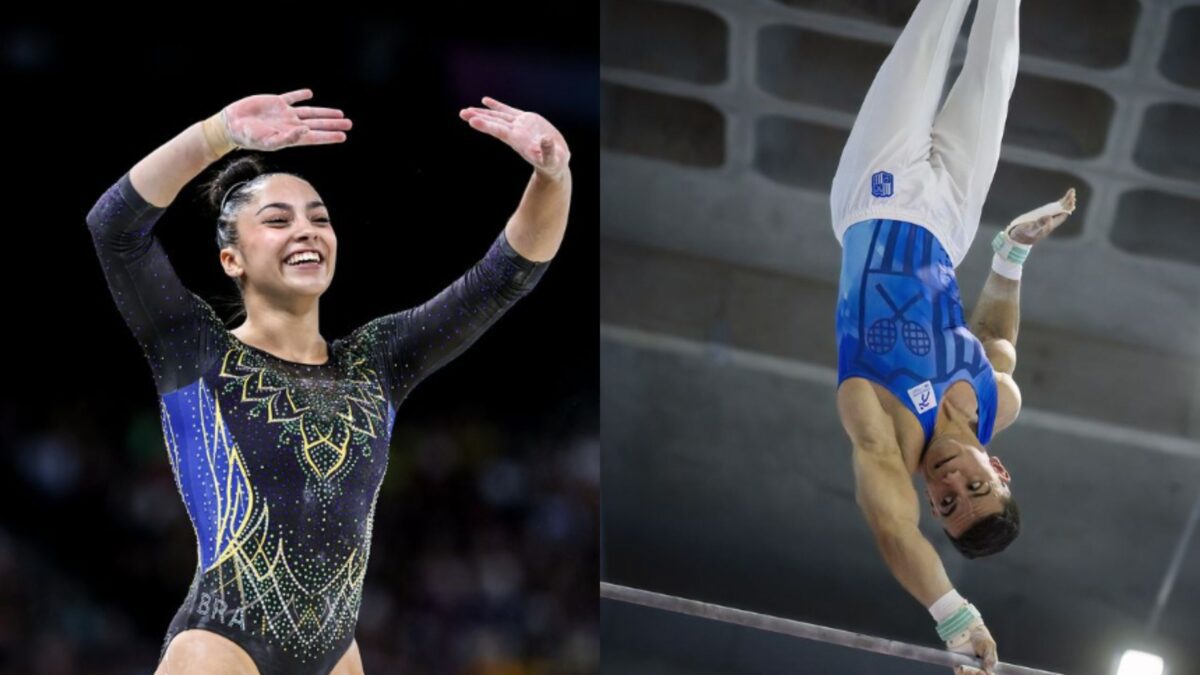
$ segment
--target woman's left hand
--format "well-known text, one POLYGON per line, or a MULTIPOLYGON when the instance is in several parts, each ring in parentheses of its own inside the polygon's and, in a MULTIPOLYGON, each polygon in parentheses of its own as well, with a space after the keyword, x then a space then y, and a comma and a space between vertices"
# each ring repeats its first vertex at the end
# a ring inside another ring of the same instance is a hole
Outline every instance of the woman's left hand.
POLYGON ((470 107, 460 111, 460 117, 475 129, 504 141, 534 167, 536 171, 545 176, 557 180, 567 173, 570 156, 570 151, 561 133, 543 117, 535 113, 520 110, 485 96, 482 100, 486 108, 470 107))

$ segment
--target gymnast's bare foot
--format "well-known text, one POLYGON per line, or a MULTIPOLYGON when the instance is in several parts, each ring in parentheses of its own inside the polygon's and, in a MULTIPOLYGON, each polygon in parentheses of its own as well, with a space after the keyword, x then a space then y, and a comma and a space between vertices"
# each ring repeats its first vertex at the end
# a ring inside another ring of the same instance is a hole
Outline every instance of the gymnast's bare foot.
POLYGON ((1057 202, 1053 202, 1021 216, 1008 226, 1007 231, 1010 237, 1014 242, 1027 245, 1032 245, 1043 239, 1060 226, 1076 208, 1076 190, 1072 188, 1057 202))

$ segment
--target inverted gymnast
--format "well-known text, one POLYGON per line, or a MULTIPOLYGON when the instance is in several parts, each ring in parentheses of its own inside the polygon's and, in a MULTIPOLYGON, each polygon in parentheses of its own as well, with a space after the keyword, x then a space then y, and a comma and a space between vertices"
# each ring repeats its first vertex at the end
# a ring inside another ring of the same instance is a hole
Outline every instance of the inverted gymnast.
POLYGON ((162 424, 173 473, 198 539, 198 567, 188 595, 169 626, 159 657, 157 675, 253 674, 270 675, 362 674, 363 666, 354 636, 371 539, 374 506, 387 464, 390 435, 398 406, 419 381, 463 351, 538 282, 564 237, 571 191, 570 152, 561 134, 542 117, 484 97, 484 108, 468 107, 459 116, 473 128, 502 140, 534 167, 519 206, 481 260, 439 294, 420 306, 378 317, 342 338, 326 341, 318 327, 319 299, 332 282, 339 247, 328 209, 311 183, 292 173, 264 172, 256 156, 243 157, 224 166, 206 188, 216 212, 220 264, 237 286, 245 303, 245 322, 229 331, 206 302, 188 290, 176 275, 152 227, 186 184, 233 149, 266 150, 344 142, 352 122, 338 109, 294 105, 314 96, 308 88, 278 95, 257 95, 238 100, 203 122, 197 122, 137 163, 98 199, 86 219, 116 305, 149 360, 160 401, 162 424))
POLYGON ((1018 0, 979 0, 963 68, 942 108, 938 109, 953 49, 970 0, 921 0, 871 85, 845 147, 831 189, 832 224, 843 251, 836 322, 839 347, 838 412, 852 443, 857 501, 888 567, 903 587, 929 610, 948 649, 981 658, 984 671, 961 665, 959 673, 991 672, 998 660, 996 645, 978 611, 955 591, 936 552, 919 530, 920 501, 911 476, 921 474, 929 507, 958 551, 970 559, 1002 551, 1017 535, 1021 521, 1004 465, 985 448, 991 438, 1016 420, 1022 400, 1014 379, 1022 265, 1032 245, 1049 235, 1075 208, 1075 192, 1017 218, 993 240, 993 266, 967 325, 954 272, 968 250, 977 232, 982 207, 997 167, 1009 101, 1018 70, 1018 0))

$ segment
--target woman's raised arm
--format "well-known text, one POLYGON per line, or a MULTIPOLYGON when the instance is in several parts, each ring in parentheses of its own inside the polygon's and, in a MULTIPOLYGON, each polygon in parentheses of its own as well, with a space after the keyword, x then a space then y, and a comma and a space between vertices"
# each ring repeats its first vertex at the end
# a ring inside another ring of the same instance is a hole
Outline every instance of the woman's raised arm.
POLYGON ((553 257, 561 244, 567 223, 571 193, 570 150, 560 132, 541 115, 517 109, 488 97, 483 97, 486 108, 471 107, 461 111, 459 116, 473 128, 503 141, 535 168, 517 209, 506 225, 505 232, 508 241, 516 252, 530 261, 545 262, 553 257))
POLYGON ((338 109, 306 106, 294 107, 294 103, 311 98, 314 94, 308 88, 279 95, 255 95, 238 100, 204 121, 195 123, 141 160, 130 170, 130 182, 149 204, 162 208, 170 204, 186 184, 224 155, 236 148, 271 151, 291 146, 342 143, 353 123, 338 109))

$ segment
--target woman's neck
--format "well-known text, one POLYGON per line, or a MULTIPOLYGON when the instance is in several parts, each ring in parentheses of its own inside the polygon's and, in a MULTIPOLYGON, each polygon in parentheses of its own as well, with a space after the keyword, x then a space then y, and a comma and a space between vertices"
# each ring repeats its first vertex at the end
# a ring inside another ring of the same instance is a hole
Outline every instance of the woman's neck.
POLYGON ((238 339, 245 343, 284 359, 304 363, 324 363, 328 358, 328 347, 319 330, 318 307, 315 299, 306 311, 298 312, 268 305, 246 297, 246 320, 239 326, 231 331, 238 339))

